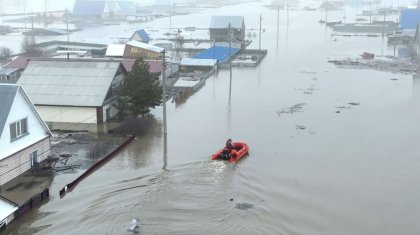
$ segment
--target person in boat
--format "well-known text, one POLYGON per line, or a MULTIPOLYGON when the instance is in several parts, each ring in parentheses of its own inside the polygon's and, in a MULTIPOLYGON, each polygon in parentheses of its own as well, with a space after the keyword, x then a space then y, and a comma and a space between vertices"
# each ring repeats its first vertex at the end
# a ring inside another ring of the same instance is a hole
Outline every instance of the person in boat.
POLYGON ((230 138, 226 141, 226 145, 222 152, 221 156, 219 157, 223 160, 229 160, 232 154, 232 152, 234 149, 233 142, 232 144, 232 139, 230 138))
POLYGON ((226 149, 230 151, 232 151, 234 148, 232 141, 232 140, 230 137, 226 142, 225 150, 226 149))

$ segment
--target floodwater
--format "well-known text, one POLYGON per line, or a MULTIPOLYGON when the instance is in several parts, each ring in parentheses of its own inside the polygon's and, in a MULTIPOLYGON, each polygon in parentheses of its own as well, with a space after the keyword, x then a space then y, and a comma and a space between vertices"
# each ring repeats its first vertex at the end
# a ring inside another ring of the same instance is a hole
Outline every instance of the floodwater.
MULTIPOLYGON (((370 70, 340 69, 329 63, 329 59, 356 57, 366 51, 379 55, 389 55, 393 52, 382 38, 342 37, 332 38, 330 30, 317 22, 326 15, 322 12, 289 11, 289 27, 285 11, 280 11, 279 43, 277 48, 276 33, 277 12, 263 7, 261 3, 248 3, 243 5, 205 10, 199 14, 172 17, 172 24, 181 27, 209 24, 211 15, 235 14, 244 15, 247 27, 257 28, 260 13, 263 17, 262 48, 268 49, 268 55, 257 68, 233 68, 232 81, 232 95, 229 101, 229 70, 223 70, 208 79, 205 86, 181 105, 168 102, 168 134, 166 139, 162 136, 161 109, 153 111, 159 122, 147 136, 137 139, 107 164, 83 181, 61 200, 57 191, 73 178, 64 174, 56 177, 51 187, 51 201, 26 215, 5 232, 9 234, 131 234, 132 221, 137 219, 141 234, 318 234, 326 235, 419 234, 420 203, 419 199, 420 161, 418 157, 420 133, 420 82, 410 76, 370 70), (236 164, 210 160, 210 155, 224 145, 225 140, 229 138, 246 141, 250 147, 249 156, 236 164)), ((169 19, 160 19, 137 27, 165 27, 169 19)), ((329 13, 329 20, 339 20, 343 11, 329 13)), ((250 48, 258 48, 258 35, 252 44, 250 48)), ((348 20, 353 16, 347 11, 348 20)))

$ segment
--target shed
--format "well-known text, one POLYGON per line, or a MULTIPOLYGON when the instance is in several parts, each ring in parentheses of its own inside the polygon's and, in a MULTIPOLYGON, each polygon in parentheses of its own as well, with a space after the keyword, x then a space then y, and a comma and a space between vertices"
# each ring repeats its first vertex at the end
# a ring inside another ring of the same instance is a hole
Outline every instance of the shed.
POLYGON ((217 59, 202 59, 188 58, 184 58, 180 63, 180 71, 183 72, 190 72, 198 70, 201 71, 209 71, 215 68, 217 64, 217 59))
POLYGON ((0 230, 5 227, 7 226, 7 224, 11 222, 14 218, 14 212, 18 209, 18 205, 2 197, 0 197, 0 230))
POLYGON ((110 57, 123 57, 125 48, 125 44, 109 44, 106 51, 105 56, 110 57))
POLYGON ((239 48, 231 48, 230 53, 229 51, 229 47, 226 47, 214 46, 192 57, 195 59, 216 59, 219 63, 224 63, 230 60, 230 55, 234 55, 238 53, 240 50, 239 48))
POLYGON ((155 59, 160 59, 161 55, 161 53, 164 49, 163 48, 152 45, 145 43, 133 40, 129 40, 131 41, 127 42, 125 47, 124 54, 123 58, 129 58, 136 59, 140 57, 144 59, 152 59, 157 60, 155 59))
POLYGON ((245 25, 243 16, 212 16, 210 26, 210 39, 216 41, 229 41, 229 26, 230 24, 230 29, 232 33, 232 40, 243 41, 245 40, 245 25))

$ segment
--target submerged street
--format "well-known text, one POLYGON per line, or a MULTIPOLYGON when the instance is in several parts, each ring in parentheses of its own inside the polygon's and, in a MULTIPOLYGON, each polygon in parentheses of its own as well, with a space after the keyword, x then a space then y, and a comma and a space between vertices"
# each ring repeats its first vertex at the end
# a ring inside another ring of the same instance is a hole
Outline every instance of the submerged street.
MULTIPOLYGON (((224 69, 209 77, 204 86, 181 104, 167 102, 168 135, 164 139, 161 107, 153 111, 157 121, 148 135, 136 139, 109 162, 82 182, 61 200, 57 192, 74 177, 70 174, 59 174, 50 187, 50 200, 13 223, 4 234, 134 234, 130 229, 133 219, 138 221, 140 234, 316 234, 322 235, 419 234, 418 220, 420 216, 419 189, 420 146, 417 142, 420 137, 420 82, 411 75, 364 69, 339 68, 327 61, 358 57, 365 51, 376 54, 381 59, 393 54, 393 47, 388 47, 384 37, 331 37, 331 30, 317 21, 326 17, 323 11, 289 11, 289 20, 285 9, 280 11, 279 40, 277 44, 277 11, 264 7, 264 1, 203 10, 199 13, 171 17, 173 28, 192 26, 198 27, 209 24, 211 15, 244 15, 246 28, 259 28, 259 15, 263 16, 261 49, 268 49, 268 54, 257 68, 233 67, 232 72, 232 92, 229 100, 229 69, 224 69), (228 138, 249 143, 249 155, 236 164, 220 161, 211 161, 210 156, 222 147, 228 138)), ((90 32, 86 30, 71 35, 89 41, 97 36, 101 42, 125 32, 123 26, 103 26, 90 32)), ((165 28, 169 21, 167 17, 150 22, 134 24, 135 28, 165 28)), ((332 20, 340 20, 344 12, 336 11, 327 16, 332 20)), ((254 37, 250 49, 258 49, 258 31, 254 37)), ((356 17, 355 13, 347 12, 347 21, 356 17)))

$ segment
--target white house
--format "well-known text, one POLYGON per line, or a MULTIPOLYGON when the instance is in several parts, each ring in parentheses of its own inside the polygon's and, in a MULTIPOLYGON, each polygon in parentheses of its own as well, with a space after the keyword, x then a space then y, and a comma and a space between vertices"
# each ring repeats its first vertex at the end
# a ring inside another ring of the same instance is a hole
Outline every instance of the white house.
POLYGON ((97 124, 103 123, 116 115, 118 111, 113 105, 117 97, 116 89, 123 79, 126 73, 120 61, 106 60, 43 60, 41 61, 31 60, 23 73, 17 83, 23 87, 33 102, 43 119, 51 128, 69 130, 84 130, 97 131, 97 124))
POLYGON ((44 160, 48 157, 50 150, 50 138, 51 134, 49 129, 40 116, 32 103, 24 91, 20 86, 13 84, 0 84, 0 98, 1 102, 0 109, 0 186, 4 184, 30 169, 38 163, 44 160))

